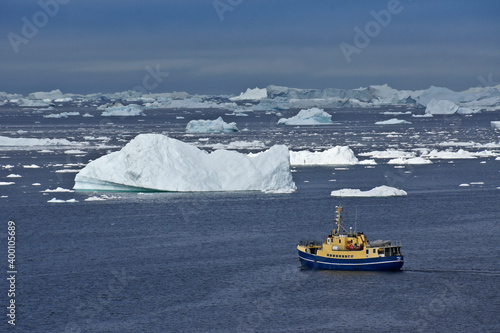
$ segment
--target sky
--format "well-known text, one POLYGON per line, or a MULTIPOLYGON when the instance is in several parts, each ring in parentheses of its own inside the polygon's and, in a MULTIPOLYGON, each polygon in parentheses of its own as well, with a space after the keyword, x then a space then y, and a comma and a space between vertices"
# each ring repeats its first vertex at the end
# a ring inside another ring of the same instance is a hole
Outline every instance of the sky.
POLYGON ((249 88, 277 85, 300 88, 341 88, 350 89, 385 83, 397 89, 425 89, 432 85, 463 91, 470 87, 499 84, 500 77, 500 0, 467 1, 463 0, 386 0, 382 1, 332 0, 117 0, 1 0, 0 8, 0 91, 25 94, 32 92, 60 89, 65 93, 119 92, 132 89, 155 93, 177 91, 204 94, 237 94, 249 88))

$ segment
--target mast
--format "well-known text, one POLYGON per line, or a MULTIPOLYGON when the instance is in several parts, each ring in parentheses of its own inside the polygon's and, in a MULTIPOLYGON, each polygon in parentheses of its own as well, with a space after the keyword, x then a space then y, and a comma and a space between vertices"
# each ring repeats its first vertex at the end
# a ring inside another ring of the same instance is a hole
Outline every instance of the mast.
POLYGON ((341 230, 341 222, 342 218, 341 213, 343 210, 343 209, 340 203, 339 206, 336 206, 336 210, 337 216, 336 220, 337 226, 337 235, 339 235, 341 230))

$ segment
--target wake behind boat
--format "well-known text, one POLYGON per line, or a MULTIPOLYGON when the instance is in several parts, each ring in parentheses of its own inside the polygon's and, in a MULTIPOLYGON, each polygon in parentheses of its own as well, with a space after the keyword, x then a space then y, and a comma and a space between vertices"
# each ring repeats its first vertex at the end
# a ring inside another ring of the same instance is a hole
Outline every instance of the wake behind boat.
POLYGON ((343 209, 340 205, 336 207, 337 216, 336 221, 337 229, 334 229, 324 242, 319 241, 309 242, 301 242, 297 247, 300 262, 303 267, 317 269, 344 270, 398 270, 404 265, 404 259, 401 250, 402 247, 401 242, 381 241, 369 242, 366 237, 362 232, 352 232, 352 227, 348 232, 342 225, 342 215, 343 209))

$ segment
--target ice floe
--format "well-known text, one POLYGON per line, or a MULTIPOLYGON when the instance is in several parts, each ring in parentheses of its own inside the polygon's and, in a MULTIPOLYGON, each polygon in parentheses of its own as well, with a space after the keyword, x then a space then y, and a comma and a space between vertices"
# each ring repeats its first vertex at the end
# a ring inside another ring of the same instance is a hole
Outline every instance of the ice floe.
POLYGON ((358 164, 358 160, 353 151, 349 147, 345 146, 336 146, 324 151, 317 152, 303 151, 290 151, 290 163, 295 166, 298 165, 354 165, 358 164))
POLYGON ((348 188, 334 191, 331 192, 331 196, 338 197, 379 197, 402 196, 406 196, 407 192, 403 190, 388 186, 382 185, 384 186, 379 186, 367 191, 363 191, 359 189, 352 189, 348 188))
POLYGON ((0 186, 4 186, 13 185, 16 183, 14 182, 0 182, 0 186))
POLYGON ((227 123, 223 121, 222 116, 214 120, 192 120, 187 124, 186 129, 186 133, 206 133, 227 132, 239 132, 235 122, 227 123))
POLYGON ((392 159, 387 162, 387 164, 406 165, 415 165, 432 164, 433 162, 427 159, 420 157, 415 157, 413 158, 400 158, 392 159))
POLYGON ((300 111, 296 116, 289 118, 283 118, 279 119, 278 124, 285 125, 323 125, 332 124, 331 115, 326 112, 322 109, 316 108, 312 108, 310 109, 305 109, 300 111))
POLYGON ((412 123, 408 121, 395 118, 393 118, 388 120, 375 122, 376 125, 393 125, 406 124, 410 124, 412 123))
POLYGON ((58 199, 54 197, 54 198, 51 199, 46 202, 51 203, 74 203, 79 202, 75 199, 64 200, 62 199, 58 199))
POLYGON ((74 189, 81 190, 142 190, 146 189, 164 191, 230 191, 251 190, 289 192, 295 190, 295 185, 292 178, 290 170, 289 152, 286 146, 278 145, 272 147, 266 151, 254 156, 245 155, 235 151, 217 150, 211 153, 201 150, 192 145, 158 134, 140 134, 119 151, 108 154, 91 162, 76 175, 74 189))
POLYGON ((43 191, 42 192, 46 193, 65 192, 71 193, 75 191, 73 190, 67 189, 60 187, 55 188, 57 189, 45 189, 47 190, 43 191))
POLYGON ((145 115, 143 111, 143 107, 139 105, 135 104, 131 104, 127 105, 119 105, 111 107, 106 108, 104 112, 102 112, 101 116, 119 116, 123 117, 128 116, 141 116, 145 115))
POLYGON ((0 136, 0 146, 29 146, 27 147, 36 146, 63 146, 80 145, 83 143, 76 142, 72 142, 66 139, 48 139, 44 138, 40 139, 36 138, 15 138, 0 136))
POLYGON ((47 118, 67 118, 70 116, 78 116, 81 114, 78 112, 61 112, 63 113, 58 113, 45 115, 42 117, 47 118))
POLYGON ((22 176, 18 174, 10 174, 5 177, 7 178, 21 178, 22 176))

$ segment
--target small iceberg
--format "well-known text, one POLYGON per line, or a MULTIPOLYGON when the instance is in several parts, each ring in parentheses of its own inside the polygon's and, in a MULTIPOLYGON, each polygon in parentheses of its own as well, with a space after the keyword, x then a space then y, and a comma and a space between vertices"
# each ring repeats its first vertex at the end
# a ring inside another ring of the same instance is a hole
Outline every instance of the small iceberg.
POLYGON ((316 108, 309 109, 301 110, 296 116, 289 118, 283 118, 279 119, 278 124, 281 125, 324 125, 333 124, 331 117, 333 117, 322 109, 316 108))
POLYGON ((259 101, 267 97, 267 89, 265 88, 261 89, 257 88, 253 89, 247 88, 246 92, 242 93, 238 96, 230 98, 231 101, 241 101, 248 100, 259 101))
POLYGON ((362 191, 359 189, 343 189, 331 192, 331 196, 336 197, 379 197, 402 196, 406 196, 407 192, 403 190, 383 185, 383 186, 376 187, 370 190, 366 191, 362 191))
POLYGON ((228 132, 239 132, 235 122, 227 123, 223 121, 222 116, 214 120, 192 120, 187 124, 186 129, 186 133, 207 133, 228 132))
POLYGON ((128 104, 130 105, 122 106, 124 105, 119 105, 107 108, 105 110, 101 115, 102 116, 142 116, 146 115, 143 112, 143 107, 139 105, 135 104, 128 104))
POLYGON ((393 118, 388 120, 375 122, 376 125, 392 125, 407 124, 411 124, 411 122, 405 120, 401 120, 396 118, 393 118))
POLYGON ((295 166, 298 165, 354 165, 358 164, 358 160, 355 155, 353 151, 347 146, 337 146, 321 152, 299 151, 290 151, 290 163, 295 166))

